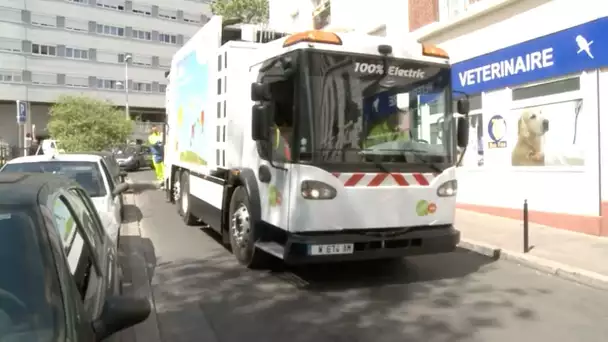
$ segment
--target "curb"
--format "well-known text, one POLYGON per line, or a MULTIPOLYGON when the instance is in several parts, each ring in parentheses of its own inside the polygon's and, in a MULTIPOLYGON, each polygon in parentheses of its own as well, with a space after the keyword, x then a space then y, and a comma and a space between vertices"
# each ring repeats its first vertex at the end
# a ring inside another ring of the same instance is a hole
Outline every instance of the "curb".
MULTIPOLYGON (((147 266, 141 260, 137 260, 133 258, 129 258, 128 263, 128 267, 130 271, 131 283, 132 288, 127 295, 144 296, 149 300, 152 309, 148 318, 144 321, 128 329, 130 334, 128 342, 158 342, 162 341, 160 327, 157 316, 156 305, 147 266)), ((122 223, 121 235, 126 236, 141 237, 141 231, 140 222, 135 221, 128 223, 122 223)), ((125 204, 137 205, 136 197, 132 194, 125 195, 125 204)), ((130 245, 125 248, 131 254, 137 250, 138 245, 130 245)))
POLYGON ((535 270, 598 289, 604 290, 608 290, 608 276, 578 268, 570 266, 542 258, 502 249, 496 246, 468 239, 462 239, 458 246, 478 254, 489 257, 495 260, 501 259, 510 261, 535 270))

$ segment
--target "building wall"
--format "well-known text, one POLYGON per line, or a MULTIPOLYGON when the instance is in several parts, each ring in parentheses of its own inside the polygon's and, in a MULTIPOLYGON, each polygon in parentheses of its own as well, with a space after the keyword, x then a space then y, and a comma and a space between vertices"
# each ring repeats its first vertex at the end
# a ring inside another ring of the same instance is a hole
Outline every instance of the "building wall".
MULTIPOLYGON (((599 95, 608 89, 608 77, 595 67, 565 75, 542 77, 542 70, 535 73, 538 77, 500 87, 483 89, 481 110, 478 114, 483 118, 480 140, 484 150, 478 157, 477 142, 469 147, 468 158, 470 162, 459 169, 459 206, 463 208, 520 219, 524 200, 528 200, 531 212, 530 219, 541 224, 597 235, 608 235, 608 204, 604 201, 608 193, 606 172, 608 153, 608 139, 603 138, 599 132, 608 124, 604 118, 608 103, 599 95), (511 166, 511 151, 518 138, 518 117, 525 110, 550 118, 550 128, 544 141, 557 141, 556 137, 550 137, 551 131, 563 137, 563 141, 570 141, 574 130, 576 143, 564 143, 563 160, 569 160, 576 153, 584 159, 582 165, 559 165, 532 167, 511 166), (504 156, 500 156, 500 148, 490 147, 494 126, 489 122, 498 114, 506 124, 504 156), (564 79, 577 79, 581 85, 579 89, 569 88, 573 82, 564 79), (538 94, 522 100, 516 97, 526 92, 538 94), (476 165, 479 157, 481 166, 476 165)), ((430 23, 412 32, 412 36, 423 42, 436 44, 448 51, 454 64, 453 83, 456 89, 482 89, 464 85, 458 77, 465 76, 459 65, 474 64, 474 60, 496 55, 508 58, 507 48, 513 50, 531 40, 546 36, 608 15, 608 3, 586 0, 577 1, 561 0, 495 1, 486 0, 473 4, 461 15, 430 23), (540 26, 538 18, 559 18, 559 20, 543 20, 540 26)), ((608 64, 608 52, 598 36, 588 39, 598 41, 591 49, 595 51, 597 64, 601 60, 608 64)), ((559 44, 566 47, 568 39, 572 39, 571 49, 577 49, 576 33, 559 44)), ((567 58, 588 58, 573 50, 567 53, 567 58)), ((563 50, 560 55, 562 67, 565 59, 563 50)))
MULTIPOLYGON (((404 36, 408 31, 408 1, 378 0, 374 1, 374 5, 370 7, 369 2, 346 0, 331 0, 327 1, 331 8, 331 18, 329 24, 323 29, 341 31, 356 31, 367 34, 404 36)), ((274 0, 269 0, 270 8, 269 24, 274 29, 286 32, 292 32, 313 29, 313 14, 316 3, 323 2, 319 0, 294 0, 290 1, 274 0)))
POLYGON ((129 53, 132 57, 129 67, 130 105, 135 106, 163 108, 164 104, 164 91, 166 83, 163 72, 169 68, 172 55, 206 20, 210 13, 208 5, 191 1, 154 0, 152 5, 148 2, 109 0, 4 0, 0 5, 0 100, 25 100, 39 102, 52 102, 61 94, 85 94, 109 100, 119 105, 125 102, 124 90, 116 81, 125 82, 124 56, 129 53), (110 29, 109 33, 104 35, 104 29, 110 29))

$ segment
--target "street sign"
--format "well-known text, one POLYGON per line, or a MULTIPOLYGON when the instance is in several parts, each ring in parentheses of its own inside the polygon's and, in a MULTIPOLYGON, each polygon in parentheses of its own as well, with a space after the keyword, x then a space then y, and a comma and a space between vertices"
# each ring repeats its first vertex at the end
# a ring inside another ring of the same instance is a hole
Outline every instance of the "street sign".
POLYGON ((27 121, 27 102, 23 101, 17 101, 17 123, 20 125, 24 125, 27 121))

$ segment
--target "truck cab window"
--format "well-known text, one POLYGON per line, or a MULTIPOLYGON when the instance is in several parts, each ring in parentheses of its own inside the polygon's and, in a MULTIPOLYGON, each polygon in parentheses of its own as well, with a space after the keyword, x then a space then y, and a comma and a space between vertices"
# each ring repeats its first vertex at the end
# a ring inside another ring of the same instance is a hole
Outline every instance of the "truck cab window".
POLYGON ((294 82, 292 77, 291 79, 272 83, 270 88, 274 101, 274 124, 271 130, 272 156, 274 161, 287 162, 292 161, 292 155, 294 120, 295 111, 294 98, 294 82))

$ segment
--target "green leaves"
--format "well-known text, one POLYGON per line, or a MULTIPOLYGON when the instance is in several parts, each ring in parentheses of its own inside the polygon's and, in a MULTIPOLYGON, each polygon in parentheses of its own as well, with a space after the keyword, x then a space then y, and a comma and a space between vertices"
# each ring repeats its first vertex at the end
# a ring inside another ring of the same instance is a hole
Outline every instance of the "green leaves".
POLYGON ((113 107, 111 103, 83 96, 62 96, 57 103, 51 107, 48 128, 51 137, 59 141, 61 148, 67 152, 88 151, 100 151, 113 145, 124 143, 132 132, 133 128, 132 122, 125 117, 124 111, 113 107))
POLYGON ((238 18, 242 20, 243 23, 257 24, 258 23, 265 23, 268 21, 269 11, 269 7, 268 0, 214 0, 211 5, 211 10, 214 15, 220 15, 224 17, 224 19, 234 19, 238 18))

